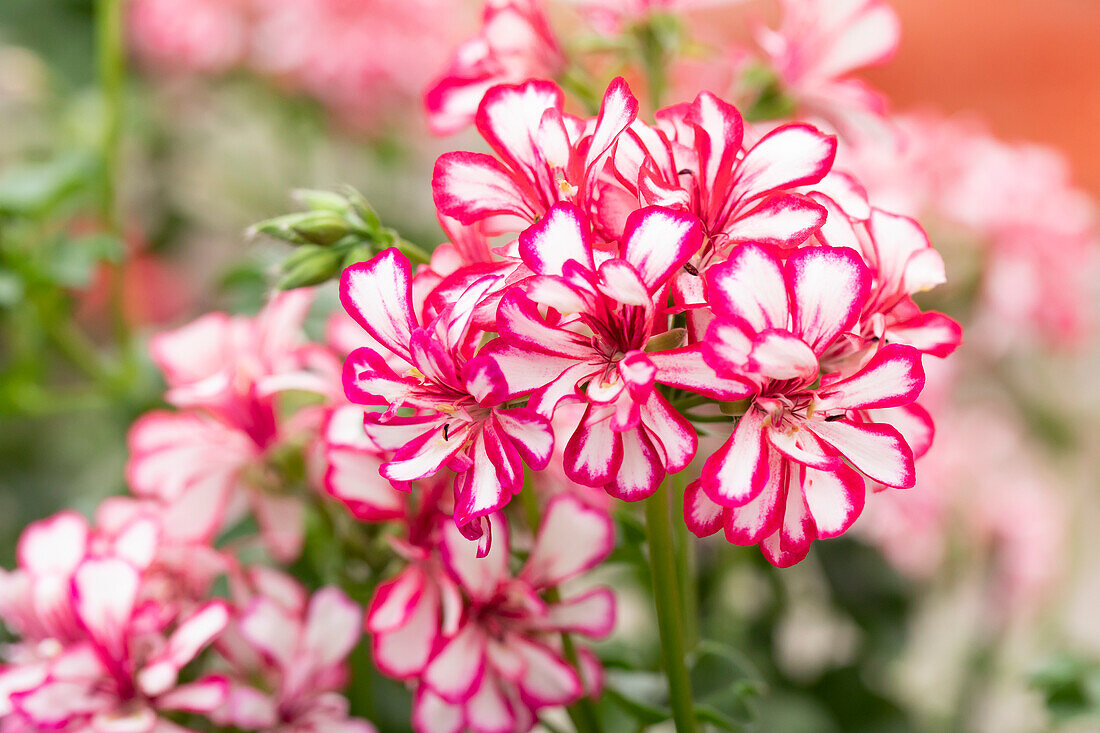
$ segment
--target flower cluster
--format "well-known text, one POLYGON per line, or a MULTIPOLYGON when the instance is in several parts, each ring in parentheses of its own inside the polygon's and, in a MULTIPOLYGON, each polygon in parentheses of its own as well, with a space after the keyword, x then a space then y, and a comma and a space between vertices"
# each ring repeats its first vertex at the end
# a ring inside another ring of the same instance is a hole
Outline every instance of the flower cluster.
POLYGON ((340 292, 345 308, 379 345, 354 351, 345 365, 344 386, 350 401, 380 407, 364 416, 368 435, 392 454, 380 470, 397 488, 453 470, 455 524, 487 553, 491 536, 489 517, 522 488, 524 467, 542 472, 562 440, 561 470, 570 481, 630 502, 644 498, 695 458, 701 423, 719 436, 723 421, 733 430, 686 492, 685 519, 700 536, 724 528, 730 542, 760 545, 771 562, 783 566, 804 558, 811 540, 843 534, 863 509, 865 481, 906 489, 915 482, 913 460, 931 444, 931 420, 914 402, 924 384, 923 357, 948 355, 960 342, 959 326, 944 315, 921 311, 910 297, 943 281, 943 264, 916 222, 875 209, 852 176, 833 170, 835 139, 801 122, 748 131, 736 109, 711 94, 658 111, 653 126, 638 118, 638 104, 623 79, 609 85, 598 116, 584 121, 564 112, 561 92, 553 83, 534 81, 491 88, 478 108, 477 127, 495 154, 448 152, 437 161, 433 188, 439 212, 480 235, 519 234, 492 262, 467 261, 438 272, 430 264, 414 275, 407 260, 393 248, 345 271, 340 292), (554 430, 551 421, 569 403, 582 408, 573 430, 554 430))
MULTIPOLYGON (((214 313, 151 339, 150 354, 165 376, 170 410, 153 410, 131 429, 127 477, 133 494, 101 503, 93 524, 69 511, 28 527, 19 545, 17 570, 0 575, 0 619, 20 640, 5 648, 0 680, 4 731, 174 731, 180 717, 242 731, 373 733, 372 724, 352 716, 343 691, 349 680, 346 659, 368 631, 379 671, 418 686, 413 720, 418 730, 529 730, 543 708, 570 704, 600 687, 600 662, 584 647, 563 648, 562 633, 602 638, 615 624, 615 600, 607 587, 559 597, 558 588, 606 559, 614 543, 612 524, 605 507, 581 486, 562 493, 540 486, 545 513, 523 570, 510 572, 510 529, 504 516, 454 502, 444 475, 420 481, 425 451, 394 449, 412 434, 446 432, 456 446, 475 441, 478 471, 493 471, 493 460, 517 492, 524 462, 546 466, 552 450, 551 422, 528 408, 463 404, 457 372, 494 376, 468 366, 472 294, 442 315, 431 335, 410 321, 372 339, 342 312, 329 319, 323 344, 303 334, 314 293, 301 289, 273 297, 255 317, 214 313), (310 594, 298 581, 252 556, 290 566, 303 552, 307 518, 326 494, 362 523, 393 523, 401 533, 389 539, 401 562, 394 577, 378 585, 368 615, 339 588, 327 584, 310 594), (348 372, 367 363, 394 382, 392 413, 412 408, 432 415, 384 415, 347 400, 340 388, 341 360, 348 355, 348 372), (451 518, 470 512, 496 541, 484 560, 451 518), (442 381, 427 388, 408 375, 427 372, 442 381), (378 362, 371 355, 406 342, 410 346, 378 362), (415 500, 403 493, 416 483, 415 500)), ((442 247, 433 263, 443 271, 451 248, 442 247)), ((457 476, 480 485, 484 477, 472 469, 457 476)))
POLYGON ((409 0, 405 2, 378 0, 137 0, 128 6, 130 43, 140 58, 155 69, 218 75, 241 67, 267 78, 282 87, 318 99, 342 121, 356 127, 374 126, 403 104, 408 106, 444 61, 455 28, 462 27, 462 4, 451 0, 409 0), (453 23, 436 22, 441 13, 450 17, 453 23))

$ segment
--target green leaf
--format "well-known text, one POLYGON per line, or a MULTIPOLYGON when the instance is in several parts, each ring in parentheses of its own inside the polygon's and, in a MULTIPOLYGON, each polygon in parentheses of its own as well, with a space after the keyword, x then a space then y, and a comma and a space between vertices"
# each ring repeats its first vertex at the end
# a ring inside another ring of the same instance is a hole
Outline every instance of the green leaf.
POLYGON ((671 718, 671 712, 666 708, 643 701, 634 696, 629 696, 610 686, 606 686, 603 691, 603 696, 618 707, 629 716, 643 725, 655 725, 671 718))
POLYGON ((16 304, 22 300, 25 289, 23 282, 18 276, 10 272, 0 272, 0 307, 9 307, 16 304))
POLYGON ((697 704, 693 707, 696 719, 702 722, 711 724, 724 730, 736 732, 745 730, 744 724, 735 720, 716 709, 706 704, 697 704))
POLYGON ((23 165, 11 167, 0 173, 0 214, 20 216, 43 216, 71 195, 82 189, 90 180, 95 170, 95 164, 88 155, 73 153, 64 155, 47 162, 23 165))
POLYGON ((81 237, 59 236, 49 244, 46 259, 46 275, 53 282, 63 287, 82 288, 89 285, 98 265, 103 262, 119 262, 124 258, 125 244, 117 237, 106 234, 94 234, 81 237))

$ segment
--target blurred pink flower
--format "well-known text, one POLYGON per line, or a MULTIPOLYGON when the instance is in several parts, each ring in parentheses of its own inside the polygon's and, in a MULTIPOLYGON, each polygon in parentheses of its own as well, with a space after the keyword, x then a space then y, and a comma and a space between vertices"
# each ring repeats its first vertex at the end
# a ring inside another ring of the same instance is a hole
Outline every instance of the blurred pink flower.
POLYGON ((462 3, 457 0, 160 0, 135 0, 129 7, 130 42, 137 55, 158 69, 220 74, 241 67, 268 78, 294 92, 306 94, 329 108, 343 124, 367 129, 410 110, 414 100, 443 63, 466 19, 462 3))
POLYGON ((782 0, 782 20, 778 29, 759 28, 756 41, 767 56, 770 66, 778 75, 784 92, 792 96, 798 105, 800 116, 821 117, 849 137, 855 138, 877 133, 883 125, 882 118, 886 110, 885 98, 865 83, 849 75, 855 70, 887 61, 895 53, 900 37, 900 22, 895 12, 886 0, 782 0))
POLYGON ((883 550, 886 558, 902 572, 925 580, 943 568, 950 546, 984 569, 990 581, 986 598, 990 613, 1000 621, 1027 615, 1041 606, 1065 566, 1067 510, 1061 484, 1052 474, 1016 420, 998 410, 985 406, 941 411, 937 418, 938 440, 920 464, 920 479, 913 491, 876 493, 868 503, 868 520, 857 524, 857 531, 883 550), (981 434, 980 442, 969 439, 981 434))
POLYGON ((515 577, 508 569, 510 537, 502 515, 492 515, 494 542, 487 558, 476 558, 475 549, 450 522, 441 527, 438 556, 446 575, 427 572, 422 560, 379 589, 369 611, 367 627, 376 636, 375 651, 380 669, 391 676, 418 680, 412 723, 419 733, 458 733, 463 730, 522 733, 533 727, 541 708, 568 705, 600 686, 598 662, 588 651, 579 650, 581 673, 565 659, 558 635, 561 631, 597 638, 610 633, 615 622, 615 602, 610 589, 596 588, 554 603, 542 598, 542 592, 587 571, 605 559, 612 549, 615 534, 608 515, 567 494, 551 498, 527 562, 515 577))
POLYGON ((376 729, 365 721, 348 717, 348 702, 341 693, 348 681, 347 657, 361 640, 363 611, 337 587, 326 586, 309 595, 296 580, 277 571, 258 567, 246 572, 237 585, 238 616, 217 644, 218 651, 227 659, 233 671, 227 701, 212 717, 221 725, 243 730, 276 733, 373 733, 376 729))
POLYGON ((565 68, 566 59, 544 13, 542 0, 486 0, 482 25, 477 35, 460 46, 445 71, 426 93, 425 103, 432 132, 441 135, 453 133, 472 123, 485 94, 493 86, 506 83, 519 83, 531 78, 554 77, 565 68))
POLYGON ((250 0, 134 0, 127 5, 130 43, 137 55, 161 70, 203 73, 221 73, 241 64, 248 54, 249 44, 250 0))
POLYGON ((211 313, 182 328, 155 336, 150 347, 154 359, 165 375, 169 388, 165 399, 182 411, 150 411, 130 428, 127 478, 136 496, 158 501, 179 523, 179 531, 207 541, 248 506, 256 517, 265 546, 277 560, 296 558, 302 541, 302 509, 299 498, 285 491, 277 473, 264 464, 284 447, 304 444, 316 434, 324 413, 322 408, 303 408, 288 418, 279 416, 276 397, 281 390, 298 389, 327 393, 338 371, 338 359, 323 347, 306 342, 300 330, 313 297, 306 289, 276 296, 256 318, 211 313))
POLYGON ((176 590, 157 572, 158 545, 163 535, 159 525, 147 517, 137 516, 111 533, 90 527, 81 516, 67 511, 27 527, 19 542, 17 570, 0 576, 0 618, 22 638, 4 650, 7 664, 0 672, 0 716, 5 718, 5 730, 48 730, 76 733, 92 730, 154 731, 174 729, 159 714, 178 711, 208 714, 225 700, 227 680, 213 675, 181 685, 179 673, 228 625, 229 609, 217 600, 184 606, 173 601, 176 590))

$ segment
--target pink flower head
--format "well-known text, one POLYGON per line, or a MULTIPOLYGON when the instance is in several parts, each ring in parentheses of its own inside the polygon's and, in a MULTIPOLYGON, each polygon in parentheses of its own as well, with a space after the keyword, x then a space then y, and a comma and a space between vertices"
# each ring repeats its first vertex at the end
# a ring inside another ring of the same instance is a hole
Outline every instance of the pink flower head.
POLYGON ((448 68, 426 93, 425 102, 432 131, 440 135, 451 134, 472 123, 483 99, 492 87, 505 83, 518 83, 530 78, 553 77, 565 67, 565 59, 558 42, 543 12, 541 0, 488 0, 485 5, 481 29, 476 36, 462 44, 455 53, 448 68))
MULTIPOLYGON (((961 342, 962 332, 959 324, 942 313, 921 311, 911 296, 931 289, 947 281, 942 256, 932 246, 920 225, 912 219, 875 209, 862 221, 844 212, 834 201, 823 194, 815 192, 809 195, 829 210, 828 220, 817 234, 818 241, 836 247, 846 247, 860 252, 872 275, 871 287, 860 318, 861 330, 859 334, 867 344, 899 343, 909 345, 924 353, 943 358, 954 352, 961 342)), ((837 344, 831 355, 853 356, 852 344, 837 344)))
POLYGON ((666 473, 682 470, 695 454, 695 430, 654 387, 657 382, 694 389, 718 399, 738 399, 747 393, 743 383, 719 379, 703 362, 697 346, 665 353, 645 353, 652 337, 666 332, 664 310, 670 278, 700 247, 702 236, 697 220, 689 214, 653 207, 635 212, 627 222, 618 257, 595 251, 587 222, 575 205, 564 203, 555 205, 544 219, 520 236, 520 251, 525 263, 537 275, 512 289, 501 302, 496 323, 502 338, 486 350, 504 376, 510 398, 531 392, 529 406, 549 417, 564 398, 583 395, 589 406, 565 449, 565 475, 580 484, 604 487, 612 496, 635 501, 653 493, 666 473), (560 316, 542 316, 538 306, 560 316))
POLYGON ((181 70, 200 73, 222 73, 241 63, 248 53, 249 35, 248 0, 137 0, 127 5, 130 42, 139 56, 156 67, 167 70, 181 70))
MULTIPOLYGON (((491 277, 477 282, 426 326, 421 326, 412 306, 412 280, 409 261, 392 247, 369 261, 346 269, 341 281, 341 300, 346 310, 384 348, 411 366, 405 373, 398 373, 379 352, 365 346, 352 353, 345 364, 344 385, 349 400, 360 404, 389 406, 384 412, 366 413, 366 431, 377 446, 394 453, 381 467, 381 474, 402 489, 411 482, 432 476, 446 466, 455 471, 455 521, 470 537, 481 537, 484 524, 481 518, 503 507, 522 486, 523 461, 536 471, 545 467, 552 452, 553 434, 548 420, 529 408, 504 408, 501 403, 507 387, 496 363, 476 353, 482 333, 470 328, 477 303, 495 281, 491 277), (397 414, 402 407, 414 411, 412 415, 397 414)), ((485 534, 484 551, 490 538, 485 534)))
POLYGON ((432 184, 435 203, 440 212, 466 225, 480 222, 487 233, 522 230, 545 214, 558 201, 571 201, 587 213, 593 205, 594 188, 617 139, 636 117, 639 105, 624 80, 618 77, 608 86, 597 120, 588 123, 563 112, 563 93, 553 82, 532 80, 518 85, 500 85, 488 90, 477 112, 477 128, 497 157, 483 153, 453 152, 442 155, 436 163, 432 184))
POLYGON ((795 189, 821 182, 830 171, 836 151, 836 139, 802 123, 779 126, 762 137, 755 145, 744 146, 744 125, 738 110, 706 91, 691 104, 680 104, 658 111, 655 128, 636 122, 619 139, 613 159, 615 181, 602 181, 598 206, 598 220, 604 229, 618 230, 624 217, 640 205, 658 205, 683 210, 696 216, 702 224, 705 241, 684 269, 674 275, 673 296, 679 306, 688 309, 688 327, 692 341, 701 339, 711 314, 705 310, 701 275, 725 257, 731 247, 748 241, 768 244, 786 250, 803 245, 825 222, 826 209, 795 189))
POLYGON ((0 580, 0 616, 23 640, 6 648, 7 664, 0 673, 0 717, 26 729, 75 733, 91 730, 123 730, 150 733, 166 723, 158 717, 161 712, 209 713, 225 700, 226 679, 211 676, 181 684, 179 674, 227 625, 229 609, 220 601, 185 606, 165 600, 168 588, 155 568, 161 534, 156 524, 140 516, 115 533, 92 528, 77 514, 63 513, 28 527, 19 543, 19 568, 0 580))
POLYGON ((885 62, 895 54, 900 38, 900 23, 895 11, 886 0, 782 0, 783 16, 778 30, 762 28, 757 31, 757 40, 780 79, 786 92, 793 96, 805 113, 822 117, 850 136, 858 136, 870 126, 882 127, 882 117, 885 113, 885 98, 862 81, 848 76, 855 70, 885 62))
POLYGON ((509 534, 501 514, 491 516, 495 538, 490 554, 481 559, 452 524, 444 526, 438 553, 447 576, 441 585, 422 570, 406 573, 380 589, 368 612, 368 629, 387 638, 384 646, 375 646, 380 668, 390 675, 419 680, 412 722, 418 733, 527 731, 534 725, 539 709, 570 704, 598 686, 599 669, 595 658, 582 650, 580 658, 583 675, 565 659, 557 634, 564 632, 598 638, 611 632, 615 617, 614 597, 608 588, 596 588, 558 602, 547 602, 541 592, 582 574, 606 558, 613 546, 613 527, 608 515, 569 495, 558 495, 549 502, 534 546, 523 569, 514 577, 509 570, 509 534), (430 648, 423 645, 424 638, 435 640, 430 648))
POLYGON ((348 681, 347 657, 360 640, 363 614, 361 609, 336 587, 326 586, 310 596, 293 579, 271 570, 252 576, 256 592, 244 603, 237 620, 218 645, 241 679, 233 681, 225 704, 215 716, 219 723, 240 729, 284 733, 372 733, 376 729, 367 722, 348 717, 348 702, 340 693, 348 681), (263 689, 252 686, 258 680, 263 689))
POLYGON ((607 210, 634 203, 682 208, 698 216, 715 250, 740 242, 754 241, 790 248, 798 246, 820 227, 826 216, 821 207, 790 189, 820 182, 830 170, 836 151, 836 139, 806 124, 782 125, 761 138, 755 145, 743 147, 744 125, 737 109, 705 91, 691 104, 678 104, 658 111, 656 128, 636 123, 621 137, 614 156, 617 179, 624 191, 605 190, 600 202, 607 210))
POLYGON ((278 415, 277 393, 288 388, 324 392, 329 389, 322 375, 336 372, 336 360, 321 347, 304 342, 300 329, 312 299, 308 291, 296 291, 275 297, 256 318, 209 314, 184 327, 153 338, 151 354, 164 373, 170 389, 165 398, 184 412, 153 411, 133 425, 129 438, 131 457, 126 471, 130 485, 137 496, 157 500, 179 523, 175 530, 207 542, 248 504, 259 523, 264 543, 278 560, 296 558, 301 542, 300 500, 283 492, 279 478, 265 462, 286 445, 304 441, 303 434, 313 434, 321 412, 303 409, 288 420, 278 415))
POLYGON ((847 530, 863 509, 865 488, 860 473, 886 486, 906 488, 915 484, 912 449, 894 426, 867 421, 863 412, 909 405, 925 384, 919 351, 899 344, 883 345, 858 372, 842 379, 838 374, 822 374, 820 357, 855 327, 870 292, 871 276, 861 258, 851 248, 812 247, 796 251, 784 262, 762 245, 743 245, 707 275, 707 299, 719 317, 709 327, 702 355, 720 375, 744 378, 752 387, 751 401, 728 442, 705 462, 700 479, 686 497, 685 518, 693 531, 704 536, 725 527, 727 540, 740 544, 759 544, 771 563, 784 567, 803 559, 813 539, 837 536, 847 530))

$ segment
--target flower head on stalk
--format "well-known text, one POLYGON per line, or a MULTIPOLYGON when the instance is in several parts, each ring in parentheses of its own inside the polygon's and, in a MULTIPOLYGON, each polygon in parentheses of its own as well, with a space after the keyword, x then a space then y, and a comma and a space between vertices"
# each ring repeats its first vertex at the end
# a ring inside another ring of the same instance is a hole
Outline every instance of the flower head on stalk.
POLYGON ((469 537, 483 537, 482 552, 487 551, 490 539, 482 518, 503 507, 522 486, 524 460, 535 471, 545 467, 552 452, 553 434, 548 420, 529 408, 502 406, 506 385, 496 363, 476 353, 482 334, 471 327, 475 306, 494 281, 491 277, 473 284, 461 297, 423 327, 413 309, 410 264, 396 249, 388 249, 367 262, 348 268, 341 281, 341 300, 346 310, 377 342, 411 366, 400 374, 377 351, 365 346, 352 353, 345 364, 344 385, 349 400, 362 404, 387 406, 383 412, 367 413, 365 427, 374 444, 394 454, 381 468, 382 475, 403 489, 412 481, 430 477, 445 467, 455 470, 455 522, 469 537))
POLYGON ((894 426, 866 421, 863 411, 909 405, 925 384, 919 351, 896 343, 880 347, 862 368, 848 377, 822 373, 820 358, 857 324, 872 283, 869 271, 856 252, 848 248, 812 247, 795 251, 785 262, 761 245, 744 245, 707 276, 707 297, 718 316, 711 324, 703 349, 704 357, 719 374, 742 378, 752 385, 752 397, 731 438, 705 462, 700 479, 688 492, 684 516, 696 534, 709 534, 724 526, 728 540, 741 544, 759 544, 770 561, 783 567, 803 559, 813 539, 837 536, 847 530, 863 508, 865 488, 860 473, 886 486, 909 488, 915 483, 912 449, 894 426))
POLYGON ((438 158, 433 178, 433 196, 439 212, 467 225, 479 222, 489 232, 520 231, 542 217, 557 201, 571 201, 587 212, 594 204, 594 191, 604 165, 620 135, 637 117, 638 103, 624 80, 618 77, 607 88, 598 117, 587 122, 563 112, 564 98, 561 89, 554 82, 534 80, 515 85, 497 85, 486 93, 477 112, 477 128, 496 155, 467 152, 449 152, 438 158))
POLYGON ((553 77, 565 67, 565 57, 538 0, 489 0, 485 5, 481 27, 477 35, 460 46, 443 74, 425 94, 425 103, 432 131, 440 135, 456 132, 473 122, 481 101, 491 88, 499 84, 518 83, 530 78, 553 77))
POLYGON ((75 733, 92 730, 148 732, 173 729, 162 713, 181 712, 208 714, 224 701, 228 685, 223 677, 209 676, 190 683, 180 681, 181 672, 228 625, 229 609, 220 600, 179 604, 178 589, 165 581, 158 564, 161 527, 140 514, 124 525, 108 531, 92 527, 77 514, 66 512, 29 526, 18 543, 19 568, 0 577, 0 618, 22 638, 5 649, 6 665, 0 673, 0 716, 16 730, 47 730, 75 733))
POLYGON ((565 494, 551 498, 528 560, 517 576, 508 570, 510 536, 502 514, 492 514, 494 541, 488 556, 477 559, 474 548, 450 522, 439 525, 438 544, 431 557, 444 574, 426 573, 427 556, 380 589, 369 609, 367 627, 375 636, 381 670, 394 677, 419 680, 412 719, 416 731, 436 733, 465 730, 521 733, 534 727, 540 709, 570 704, 599 685, 599 666, 594 656, 580 649, 578 671, 565 657, 559 638, 561 631, 598 638, 611 632, 615 616, 614 598, 609 589, 599 587, 557 602, 545 599, 544 592, 585 572, 606 558, 613 546, 613 530, 609 515, 565 494))
POLYGON ((374 733, 375 728, 365 721, 348 717, 348 701, 339 692, 348 684, 347 658, 361 637, 362 609, 336 587, 326 586, 309 595, 294 579, 277 571, 258 567, 243 572, 238 581, 238 616, 218 642, 218 649, 234 670, 227 699, 213 717, 220 723, 240 730, 279 733, 374 733))
POLYGON ((699 390, 717 399, 738 399, 746 393, 743 383, 719 379, 703 362, 698 347, 652 353, 654 346, 666 340, 672 348, 681 346, 684 334, 667 331, 665 305, 670 277, 699 249, 702 239, 698 222, 689 214, 658 208, 638 210, 628 219, 617 257, 594 250, 590 227, 577 206, 562 202, 520 237, 520 253, 535 276, 514 287, 501 302, 496 325, 502 337, 486 350, 504 376, 510 397, 531 393, 529 406, 549 417, 563 399, 583 396, 589 406, 564 451, 565 471, 569 479, 588 486, 602 486, 619 499, 636 500, 652 494, 667 471, 679 471, 692 459, 697 444, 693 428, 654 387, 657 382, 699 390))
POLYGON ((300 329, 313 298, 307 290, 276 295, 255 318, 211 313, 181 328, 155 336, 151 345, 152 356, 168 381, 167 401, 181 410, 176 412, 157 410, 146 414, 132 426, 129 437, 130 458, 127 468, 128 483, 137 496, 158 502, 178 522, 173 531, 189 533, 196 541, 207 541, 248 507, 257 519, 265 546, 275 559, 288 560, 298 556, 302 539, 301 500, 288 493, 276 466, 286 451, 295 452, 315 434, 324 410, 305 408, 288 417, 279 414, 277 397, 285 389, 330 392, 324 377, 338 371, 338 362, 326 348, 306 342, 300 329))

